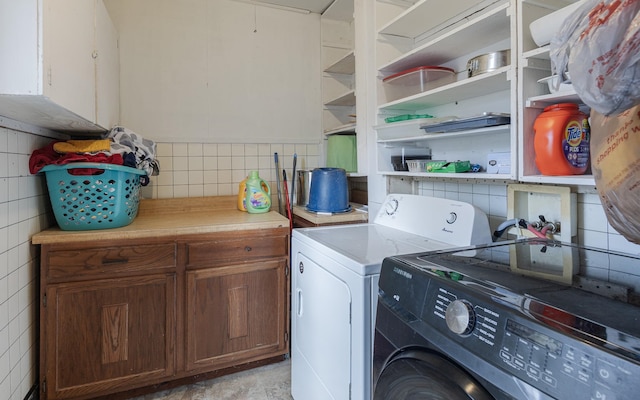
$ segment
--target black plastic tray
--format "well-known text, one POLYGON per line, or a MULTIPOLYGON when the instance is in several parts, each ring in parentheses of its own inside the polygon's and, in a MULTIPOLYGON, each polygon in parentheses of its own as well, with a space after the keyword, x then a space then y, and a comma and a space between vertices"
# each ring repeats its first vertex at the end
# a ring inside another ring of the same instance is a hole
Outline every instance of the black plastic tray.
POLYGON ((486 127, 510 124, 510 114, 490 113, 484 113, 483 115, 479 116, 461 119, 434 124, 425 123, 420 125, 420 128, 425 130, 428 133, 444 133, 465 130, 477 129, 486 127))

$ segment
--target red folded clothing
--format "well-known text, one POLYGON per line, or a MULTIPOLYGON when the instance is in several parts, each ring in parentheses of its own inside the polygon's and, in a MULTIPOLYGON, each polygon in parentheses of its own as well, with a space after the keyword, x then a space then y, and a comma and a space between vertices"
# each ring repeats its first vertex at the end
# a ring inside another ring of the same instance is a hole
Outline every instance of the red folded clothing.
MULTIPOLYGON (((123 165, 123 158, 121 154, 107 155, 103 153, 91 154, 84 154, 74 153, 60 154, 54 151, 53 147, 56 142, 55 140, 43 148, 39 149, 33 151, 29 161, 29 169, 31 174, 37 174, 44 166, 52 164, 57 165, 62 165, 74 162, 84 162, 105 163, 119 165, 123 165)), ((90 175, 91 171, 85 170, 81 175, 90 175)))

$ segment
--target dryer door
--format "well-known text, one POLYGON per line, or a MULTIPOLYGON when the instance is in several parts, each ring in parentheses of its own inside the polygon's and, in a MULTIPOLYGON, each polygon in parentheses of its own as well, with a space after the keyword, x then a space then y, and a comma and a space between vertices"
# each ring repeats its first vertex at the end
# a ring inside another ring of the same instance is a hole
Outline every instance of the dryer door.
POLYGON ((321 266, 301 253, 294 253, 292 300, 292 394, 295 399, 304 400, 324 400, 328 399, 345 400, 350 399, 351 367, 351 295, 348 285, 330 272, 337 267, 330 265, 321 266))
POLYGON ((373 400, 409 399, 452 400, 490 400, 494 399, 475 379, 464 370, 443 356, 426 350, 410 350, 398 354, 386 364, 376 384, 373 400))

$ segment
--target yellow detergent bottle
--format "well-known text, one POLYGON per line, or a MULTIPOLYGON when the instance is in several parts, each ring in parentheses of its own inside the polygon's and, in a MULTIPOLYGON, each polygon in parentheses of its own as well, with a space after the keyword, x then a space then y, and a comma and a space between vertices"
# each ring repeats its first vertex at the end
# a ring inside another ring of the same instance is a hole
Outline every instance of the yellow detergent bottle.
POLYGON ((248 177, 246 178, 240 182, 237 200, 237 206, 238 210, 247 212, 246 205, 246 184, 248 177))
POLYGON ((261 179, 258 174, 258 171, 251 171, 246 181, 246 189, 245 206, 248 213, 264 213, 269 211, 271 206, 271 194, 270 187, 267 182, 261 179))

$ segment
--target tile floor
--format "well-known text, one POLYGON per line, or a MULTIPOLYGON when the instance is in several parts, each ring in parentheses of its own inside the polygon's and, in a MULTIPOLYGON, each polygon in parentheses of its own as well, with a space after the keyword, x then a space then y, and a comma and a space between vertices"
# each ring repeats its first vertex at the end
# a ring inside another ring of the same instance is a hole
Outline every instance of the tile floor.
POLYGON ((131 400, 292 400, 290 392, 290 359, 281 362, 213 379, 179 387, 130 399, 131 400))

